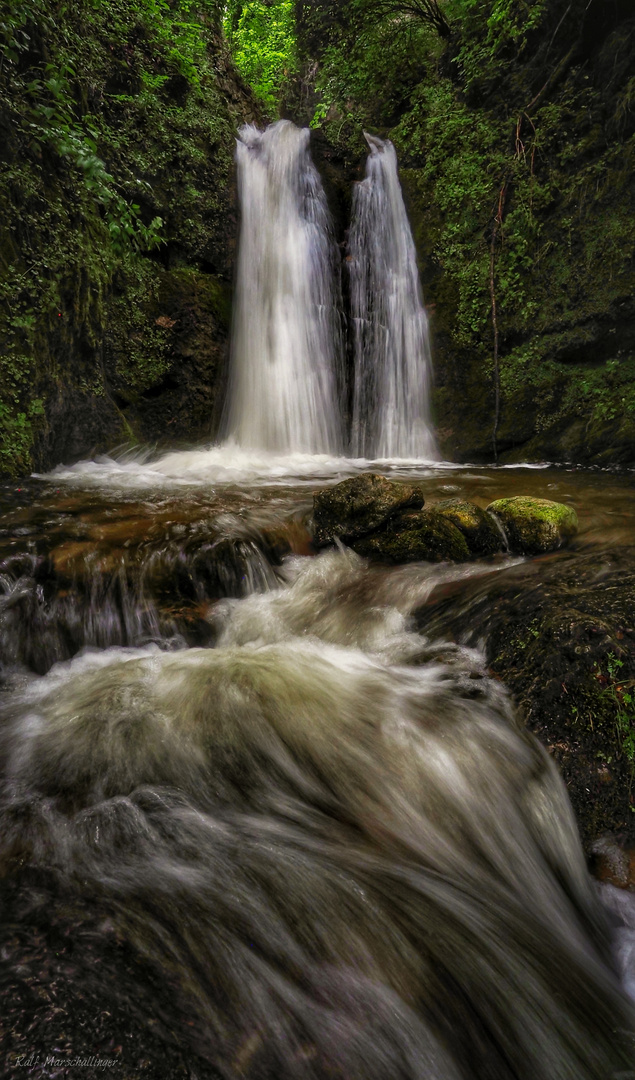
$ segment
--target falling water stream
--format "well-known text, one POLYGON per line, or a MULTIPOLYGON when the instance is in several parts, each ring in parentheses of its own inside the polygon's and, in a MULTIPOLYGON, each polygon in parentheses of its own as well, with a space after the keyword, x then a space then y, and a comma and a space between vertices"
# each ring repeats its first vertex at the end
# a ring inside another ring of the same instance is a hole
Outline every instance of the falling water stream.
MULTIPOLYGON (((233 384, 226 445, 166 455, 131 454, 81 463, 0 491, 0 958, 4 998, 4 1039, 10 1076, 104 1076, 105 1065, 66 1071, 63 1060, 98 1055, 120 1077, 276 1080, 633 1080, 635 917, 626 897, 602 899, 588 875, 565 787, 548 752, 521 726, 505 690, 487 671, 481 652, 458 644, 418 615, 435 592, 516 573, 520 559, 505 555, 461 565, 374 566, 342 546, 315 553, 309 531, 312 491, 369 467, 367 460, 345 460, 336 410, 337 334, 329 335, 337 289, 328 283, 325 208, 303 134, 285 123, 264 132, 243 130, 239 147, 243 224, 233 384), (261 227, 275 238, 265 269, 250 232, 261 227), (612 932, 606 906, 612 904, 619 933, 612 932), (43 1058, 27 1073, 31 1053, 43 1058)), ((420 486, 427 500, 461 494, 483 505, 502 494, 533 493, 572 503, 581 515, 580 552, 632 541, 634 518, 630 477, 551 468, 488 469, 386 460, 384 473, 420 486)), ((361 455, 433 456, 420 398, 411 415, 423 443, 392 442, 393 420, 374 417, 357 449, 361 455)), ((424 329, 415 285, 397 314, 402 336, 424 329)), ((390 144, 377 144, 375 157, 390 159, 390 144)))
POLYGON ((336 256, 325 197, 308 149, 309 130, 301 130, 288 121, 281 121, 262 132, 250 125, 241 129, 237 157, 242 218, 232 350, 232 365, 226 424, 228 436, 243 447, 276 452, 337 453, 342 447, 342 424, 337 389, 340 346, 338 330, 336 256))
POLYGON ((366 134, 370 149, 364 181, 355 185, 349 248, 349 261, 355 357, 352 447, 354 456, 365 458, 434 459, 438 457, 429 413, 430 353, 428 323, 421 296, 415 248, 398 178, 396 153, 392 143, 366 134))

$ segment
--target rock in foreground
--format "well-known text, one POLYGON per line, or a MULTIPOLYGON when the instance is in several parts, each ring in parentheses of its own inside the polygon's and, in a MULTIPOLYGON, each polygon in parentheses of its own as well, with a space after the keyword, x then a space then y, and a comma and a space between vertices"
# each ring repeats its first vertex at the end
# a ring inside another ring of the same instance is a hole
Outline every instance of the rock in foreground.
POLYGON ((349 541, 368 535, 378 529, 397 513, 407 508, 421 508, 424 504, 424 497, 419 489, 391 481, 380 475, 367 473, 346 480, 334 486, 314 493, 314 541, 317 546, 323 546, 338 538, 349 541))
POLYGON ((487 512, 495 515, 502 525, 506 533, 511 551, 518 554, 535 555, 555 550, 563 546, 578 531, 578 522, 575 510, 570 506, 549 500, 526 496, 518 496, 494 501, 487 508, 487 512))
POLYGON ((501 551, 505 546, 504 535, 490 514, 474 503, 457 498, 443 500, 436 504, 434 509, 452 523, 464 536, 470 551, 473 555, 482 556, 492 555, 501 551))
POLYGON ((635 710, 632 688, 635 684, 635 629, 632 615, 635 605, 635 547, 574 554, 563 552, 548 560, 528 561, 481 579, 475 578, 450 595, 439 593, 415 614, 417 624, 429 641, 460 640, 470 647, 482 647, 489 667, 511 692, 528 727, 545 744, 561 769, 586 849, 607 832, 624 835, 627 846, 635 851, 635 710))
POLYGON ((470 559, 470 551, 463 533, 449 520, 434 509, 403 513, 392 519, 384 529, 352 543, 352 547, 358 554, 386 562, 396 564, 418 561, 435 562, 462 562, 470 559))
POLYGON ((368 473, 351 478, 314 494, 314 545, 319 548, 339 538, 362 556, 393 564, 417 561, 438 562, 447 561, 460 562, 494 555, 508 548, 515 553, 529 555, 541 554, 561 548, 577 531, 577 515, 572 507, 545 499, 523 496, 496 500, 485 510, 476 504, 459 498, 447 499, 423 510, 424 498, 419 488, 393 481, 376 474, 368 473))

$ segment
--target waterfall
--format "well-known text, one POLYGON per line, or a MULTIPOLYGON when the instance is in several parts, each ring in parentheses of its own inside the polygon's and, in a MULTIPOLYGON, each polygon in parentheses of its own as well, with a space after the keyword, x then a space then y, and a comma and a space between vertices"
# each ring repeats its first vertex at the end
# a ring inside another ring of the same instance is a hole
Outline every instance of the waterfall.
POLYGON ((337 258, 324 191, 309 152, 309 129, 299 129, 288 121, 280 121, 262 132, 252 125, 241 128, 237 148, 239 195, 242 210, 229 397, 226 413, 226 434, 241 446, 259 450, 284 452, 327 453, 339 450, 342 442, 336 384, 341 339, 337 306, 337 258))
POLYGON ((353 411, 352 451, 356 457, 427 459, 438 457, 429 417, 430 352, 427 317, 422 303, 414 245, 398 178, 396 153, 392 143, 364 134, 370 147, 365 180, 355 186, 349 250, 355 365, 353 411))

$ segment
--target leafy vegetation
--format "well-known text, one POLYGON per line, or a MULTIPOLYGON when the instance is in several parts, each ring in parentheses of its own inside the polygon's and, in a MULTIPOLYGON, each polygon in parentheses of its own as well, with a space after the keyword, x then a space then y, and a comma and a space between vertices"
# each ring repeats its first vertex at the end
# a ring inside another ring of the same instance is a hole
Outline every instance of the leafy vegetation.
POLYGON ((223 24, 238 69, 249 84, 271 118, 276 118, 285 86, 297 73, 297 61, 295 23, 295 0, 230 0, 225 6, 223 24))
POLYGON ((618 740, 621 751, 635 770, 635 700, 632 691, 632 681, 624 683, 621 677, 621 670, 624 666, 624 661, 613 652, 609 652, 607 658, 607 685, 604 691, 610 698, 614 705, 618 740))
MULTIPOLYGON (((78 395, 91 411, 89 397, 104 396, 103 344, 106 321, 119 318, 121 309, 110 301, 114 281, 144 282, 143 299, 156 298, 161 267, 172 261, 224 274, 228 258, 227 234, 236 123, 225 89, 233 74, 221 35, 221 4, 211 0, 75 0, 52 5, 45 0, 7 0, 0 21, 0 199, 3 224, 0 246, 0 431, 4 439, 0 471, 18 473, 32 466, 34 445, 47 436, 47 403, 61 392, 78 395)), ((155 329, 129 340, 126 370, 135 385, 162 377, 169 363, 165 336, 155 329)))

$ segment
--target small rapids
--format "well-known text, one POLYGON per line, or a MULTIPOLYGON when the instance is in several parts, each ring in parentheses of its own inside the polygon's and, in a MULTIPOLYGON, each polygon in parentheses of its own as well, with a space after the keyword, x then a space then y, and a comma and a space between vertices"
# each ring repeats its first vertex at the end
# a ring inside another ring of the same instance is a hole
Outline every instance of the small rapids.
POLYGON ((72 501, 65 514, 44 516, 45 527, 18 527, 28 535, 0 543, 0 681, 17 668, 44 674, 56 661, 73 658, 81 649, 156 644, 167 650, 210 641, 213 632, 204 618, 210 603, 224 596, 238 597, 278 585, 281 556, 290 550, 294 541, 294 526, 278 527, 275 511, 254 512, 250 521, 239 512, 218 509, 208 514, 205 507, 167 504, 163 509, 137 503, 105 515, 86 508, 83 500, 72 501))
MULTIPOLYGON (((607 917, 588 876, 564 786, 545 750, 517 723, 502 687, 488 676, 479 653, 445 642, 431 642, 412 631, 409 614, 451 570, 410 567, 389 574, 370 567, 352 552, 332 551, 311 559, 287 559, 275 589, 219 601, 209 614, 216 646, 165 652, 156 646, 85 653, 5 692, 1 730, 0 864, 5 868, 4 901, 11 920, 5 963, 34 925, 71 917, 83 951, 70 965, 50 956, 40 982, 48 1037, 63 1041, 65 1010, 47 1011, 46 999, 60 1002, 77 982, 98 1013, 140 1024, 137 1002, 154 1011, 142 1037, 148 1062, 179 1053, 188 1069, 152 1073, 260 1080, 603 1080, 632 1077, 633 1010, 618 981, 607 917)), ((120 1051, 126 1075, 135 1075, 141 1051, 128 1041, 120 1051)), ((18 962, 11 975, 15 987, 31 968, 18 962)), ((67 940, 61 928, 53 939, 66 956, 67 940)))

